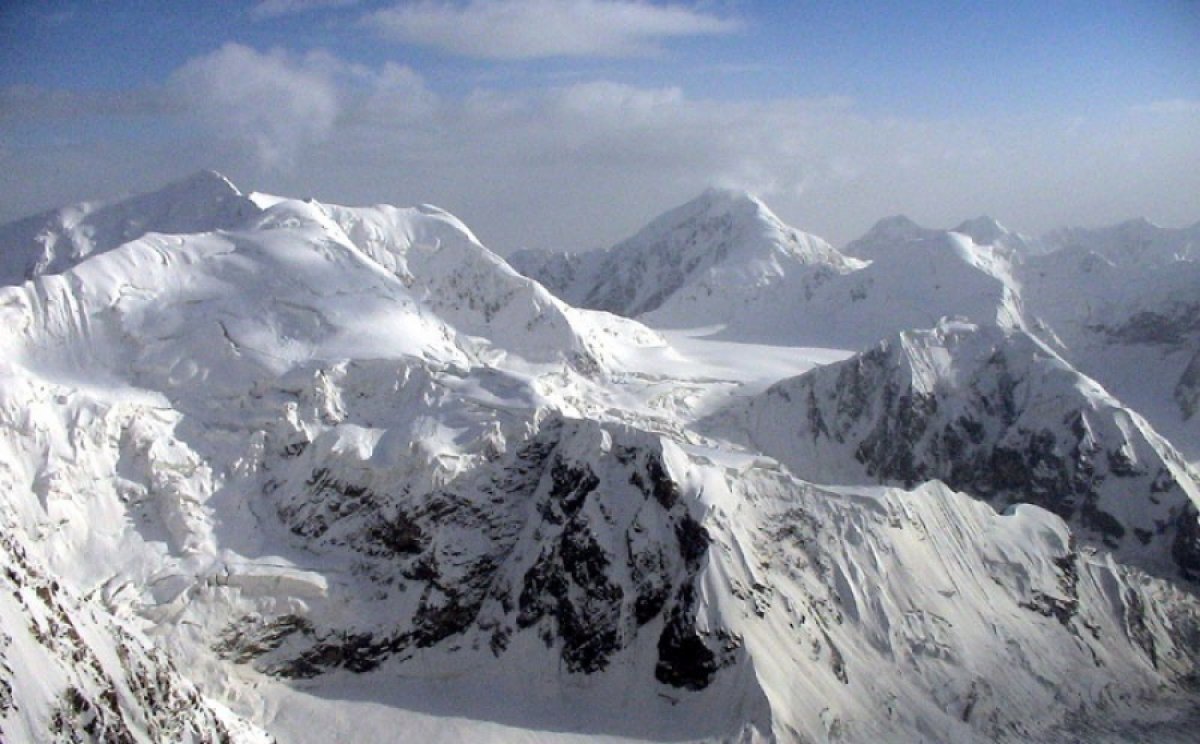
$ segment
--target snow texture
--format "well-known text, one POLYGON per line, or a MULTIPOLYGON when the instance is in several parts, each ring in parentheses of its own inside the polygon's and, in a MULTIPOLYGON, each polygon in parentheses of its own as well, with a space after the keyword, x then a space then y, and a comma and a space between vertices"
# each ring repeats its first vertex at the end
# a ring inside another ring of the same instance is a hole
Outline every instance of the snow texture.
POLYGON ((1028 240, 983 217, 943 232, 891 217, 843 252, 783 224, 754 196, 711 190, 607 252, 513 257, 524 276, 482 244, 461 221, 436 207, 344 207, 241 191, 216 173, 201 173, 152 194, 59 210, 0 228, 0 739, 4 741, 315 741, 407 739, 426 741, 1188 741, 1194 732, 1200 628, 1196 399, 1200 385, 1194 235, 1141 225, 1028 240), (1139 362, 1148 350, 1164 360, 1150 372, 1139 362))

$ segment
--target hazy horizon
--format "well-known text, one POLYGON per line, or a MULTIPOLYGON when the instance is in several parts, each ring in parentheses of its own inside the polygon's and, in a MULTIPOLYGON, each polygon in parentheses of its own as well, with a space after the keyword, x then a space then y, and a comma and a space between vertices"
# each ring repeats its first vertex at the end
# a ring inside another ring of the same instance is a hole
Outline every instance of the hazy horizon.
POLYGON ((140 4, 10 3, 0 12, 0 136, 1 222, 81 200, 154 189, 201 167, 219 170, 243 188, 343 203, 439 204, 465 220, 487 245, 504 254, 523 247, 585 249, 616 243, 656 215, 715 185, 743 188, 760 196, 787 222, 841 246, 887 215, 904 214, 930 227, 949 227, 984 213, 1028 235, 1067 225, 1100 226, 1141 216, 1168 227, 1194 224, 1200 212, 1200 12, 1189 2, 1017 3, 964 10, 951 3, 878 5, 868 10, 777 2, 632 2, 628 0, 490 0, 383 3, 348 0, 267 0, 215 6, 148 9, 140 4))

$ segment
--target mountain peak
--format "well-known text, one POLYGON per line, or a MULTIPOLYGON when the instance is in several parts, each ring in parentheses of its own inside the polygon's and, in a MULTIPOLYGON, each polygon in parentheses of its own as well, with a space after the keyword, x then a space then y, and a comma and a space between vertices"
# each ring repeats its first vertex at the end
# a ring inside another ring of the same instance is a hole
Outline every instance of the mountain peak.
POLYGON ((982 215, 975 218, 966 220, 952 231, 968 236, 978 245, 992 245, 1010 232, 991 216, 982 215))
POLYGON ((40 275, 62 273, 88 256, 106 251, 150 233, 187 234, 228 228, 239 224, 248 216, 258 211, 258 207, 224 176, 214 170, 200 170, 154 191, 139 194, 114 202, 91 202, 51 211, 0 227, 0 285, 16 284, 40 275))
POLYGON ((752 204, 756 206, 765 206, 761 200, 754 194, 744 189, 734 187, 716 186, 709 186, 695 201, 705 201, 711 204, 752 204))
POLYGON ((211 169, 201 169, 167 185, 155 193, 200 192, 208 192, 238 196, 243 194, 232 181, 218 171, 211 169))
POLYGON ((868 232, 868 235, 875 234, 893 234, 913 232, 919 231, 924 229, 917 223, 907 216, 902 214, 898 214, 882 218, 877 221, 868 232))
POLYGON ((860 258, 874 260, 888 253, 898 245, 911 241, 930 237, 938 232, 921 226, 905 215, 895 215, 881 219, 875 223, 866 234, 845 246, 844 253, 860 258))

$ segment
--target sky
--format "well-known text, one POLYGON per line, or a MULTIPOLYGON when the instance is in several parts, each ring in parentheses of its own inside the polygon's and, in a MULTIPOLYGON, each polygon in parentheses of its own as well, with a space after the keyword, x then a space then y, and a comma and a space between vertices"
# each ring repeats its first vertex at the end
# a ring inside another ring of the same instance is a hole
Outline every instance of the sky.
POLYGON ((860 236, 879 218, 902 213, 930 227, 947 227, 983 213, 1029 235, 1066 225, 1098 226, 1142 215, 1167 227, 1200 221, 1200 0, 941 2, 810 2, 806 0, 414 0, 222 0, 205 3, 6 1, 0 3, 0 223, 69 203, 151 190, 203 167, 219 170, 241 188, 346 204, 437 204, 462 218, 488 246, 503 254, 525 247, 579 250, 614 244, 660 213, 715 185, 751 190, 791 225, 841 244, 860 236))

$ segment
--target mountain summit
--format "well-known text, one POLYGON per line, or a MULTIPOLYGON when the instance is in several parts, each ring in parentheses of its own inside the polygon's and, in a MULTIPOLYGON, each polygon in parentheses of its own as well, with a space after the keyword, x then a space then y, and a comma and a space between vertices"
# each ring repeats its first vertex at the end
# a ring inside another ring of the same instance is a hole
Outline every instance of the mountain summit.
POLYGON ((59 274, 91 255, 102 253, 148 233, 185 234, 231 228, 260 211, 258 206, 227 179, 216 171, 202 170, 153 192, 114 202, 87 202, 46 212, 0 227, 0 284, 11 285, 46 274, 59 274))
POLYGON ((783 280, 808 275, 844 272, 858 265, 823 240, 785 225, 761 200, 744 191, 714 188, 658 217, 633 236, 607 250, 582 254, 525 252, 512 256, 513 265, 573 304, 632 317, 650 316, 658 324, 679 325, 700 317, 714 323, 726 320, 759 292, 783 280))

